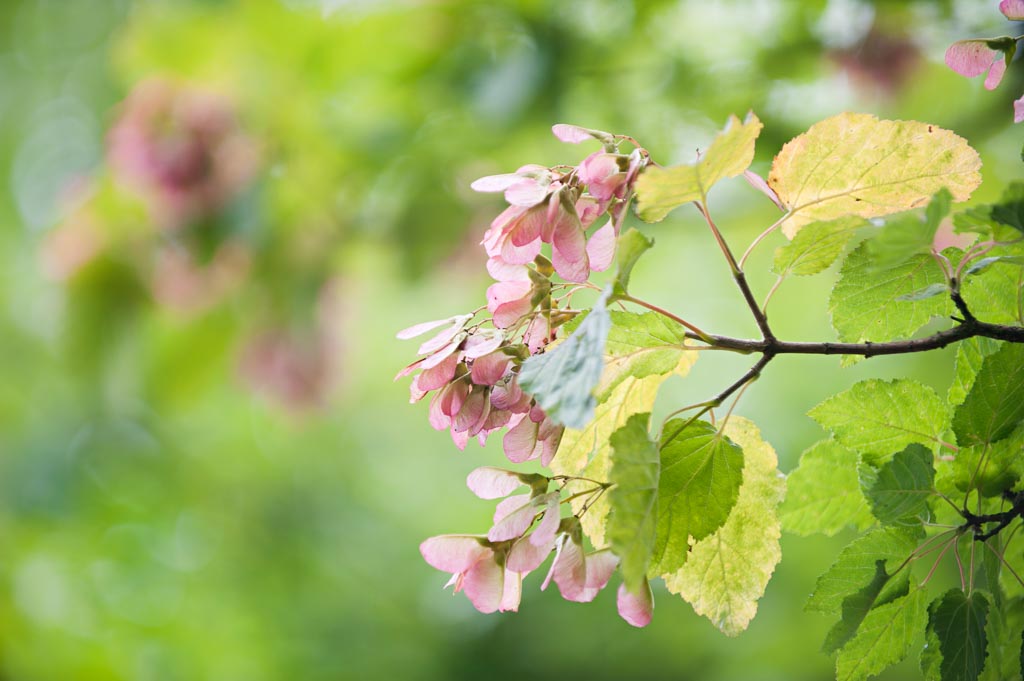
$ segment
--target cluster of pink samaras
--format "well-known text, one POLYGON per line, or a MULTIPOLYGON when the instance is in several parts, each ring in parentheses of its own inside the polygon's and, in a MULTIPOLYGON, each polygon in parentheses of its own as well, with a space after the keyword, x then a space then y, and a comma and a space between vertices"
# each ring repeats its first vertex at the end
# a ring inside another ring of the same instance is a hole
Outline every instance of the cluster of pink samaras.
MULTIPOLYGON (((560 140, 574 144, 593 138, 604 146, 575 166, 523 166, 513 173, 484 177, 471 184, 479 192, 502 192, 509 206, 494 219, 482 242, 488 256, 487 269, 496 282, 487 289, 487 318, 476 322, 476 313, 415 325, 398 333, 401 340, 440 330, 418 348, 421 358, 404 368, 398 377, 415 373, 410 388, 412 403, 433 393, 428 416, 434 429, 448 430, 460 450, 474 437, 483 445, 491 433, 507 428, 503 441, 504 453, 513 464, 536 460, 548 467, 556 453, 564 431, 518 384, 518 369, 527 358, 540 352, 554 339, 557 328, 576 313, 559 307, 562 301, 552 295, 553 289, 587 282, 591 272, 607 270, 613 262, 617 239, 638 176, 649 160, 647 153, 629 138, 567 125, 554 125, 553 132, 560 140), (636 147, 628 155, 617 152, 622 140, 636 147), (552 284, 554 274, 570 284, 552 284), (545 244, 550 245, 550 257, 541 253, 545 244)), ((481 468, 469 477, 470 488, 486 499, 504 496, 521 484, 531 484, 534 494, 511 497, 497 506, 495 525, 487 536, 453 535, 430 538, 420 548, 428 563, 453 575, 451 582, 482 612, 517 609, 522 576, 537 568, 553 549, 557 554, 544 586, 554 580, 565 599, 589 602, 607 582, 618 561, 608 550, 584 554, 578 517, 560 518, 560 492, 547 492, 549 478, 481 468), (540 518, 537 528, 526 537, 528 529, 540 518)), ((642 626, 649 622, 651 606, 649 587, 638 594, 620 590, 620 613, 633 624, 642 626)))
MULTIPOLYGON (((992 39, 975 39, 958 41, 948 48, 945 57, 946 64, 959 74, 970 78, 985 74, 984 88, 992 91, 999 85, 1016 50, 1017 36, 992 39)), ((999 5, 999 9, 1008 20, 1019 21, 1024 20, 1024 0, 1002 0, 999 5)), ((1019 123, 1024 121, 1024 94, 1014 104, 1014 122, 1019 123)))
MULTIPOLYGON (((547 492, 551 479, 537 474, 521 474, 496 468, 484 467, 473 471, 467 478, 468 487, 482 499, 505 498, 496 505, 493 525, 486 535, 443 535, 428 539, 420 545, 421 554, 431 566, 453 575, 446 586, 454 586, 455 592, 463 591, 477 610, 485 613, 517 610, 520 602, 523 578, 540 566, 553 550, 556 554, 540 589, 546 589, 553 580, 565 600, 589 603, 605 587, 618 563, 618 558, 607 549, 586 552, 583 547, 581 526, 578 517, 560 518, 561 491, 547 492), (531 488, 531 493, 508 496, 524 484, 531 488), (540 522, 529 532, 539 516, 540 522)), ((617 599, 619 614, 633 626, 645 626, 652 620, 653 600, 649 586, 645 583, 633 592, 620 585, 617 599)))

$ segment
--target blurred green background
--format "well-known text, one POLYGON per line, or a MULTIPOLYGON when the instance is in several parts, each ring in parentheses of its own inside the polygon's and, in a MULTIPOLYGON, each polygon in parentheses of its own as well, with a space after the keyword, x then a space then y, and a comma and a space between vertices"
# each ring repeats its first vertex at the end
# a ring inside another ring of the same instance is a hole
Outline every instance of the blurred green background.
MULTIPOLYGON (((488 282, 478 241, 501 201, 468 191, 471 179, 531 163, 576 163, 593 149, 562 145, 547 132, 552 123, 567 122, 634 135, 664 164, 690 160, 730 115, 753 109, 766 123, 754 168, 764 173, 781 144, 820 118, 848 109, 929 121, 968 137, 985 159, 982 201, 1020 174, 1021 129, 1011 126, 1011 102, 1024 86, 1019 68, 992 94, 943 67, 941 54, 952 40, 1008 32, 994 2, 735 1, 203 0, 3 0, 0 4, 0 626, 0 680, 539 679, 811 680, 831 678, 832 661, 818 651, 828 620, 801 612, 804 599, 843 541, 784 538, 784 558, 749 631, 732 641, 661 589, 652 626, 636 631, 617 618, 611 592, 588 605, 569 604, 528 579, 521 613, 485 616, 440 588, 447 577, 423 564, 416 546, 430 534, 485 531, 492 508, 462 486, 469 469, 503 461, 498 442, 461 453, 426 421, 426 403, 409 406, 406 381, 390 380, 414 356, 415 344, 393 340, 396 329, 478 307, 488 282)), ((737 411, 756 420, 788 471, 821 431, 803 414, 821 399, 865 376, 913 375, 944 391, 952 362, 949 352, 909 358, 877 358, 842 371, 834 358, 781 358, 746 394, 737 411)), ((753 336, 755 329, 697 217, 682 215, 643 229, 659 242, 634 275, 634 293, 680 313, 711 332, 753 336)), ((785 285, 772 304, 773 322, 786 339, 829 339, 827 275, 785 285)), ((735 180, 716 188, 710 203, 727 238, 740 249, 773 218, 768 202, 735 180)), ((748 359, 706 352, 688 380, 668 384, 659 409, 706 398, 744 372, 748 359)), ((775 238, 760 249, 748 268, 755 289, 764 295, 775 238)), ((882 678, 915 678, 913 659, 882 678)))

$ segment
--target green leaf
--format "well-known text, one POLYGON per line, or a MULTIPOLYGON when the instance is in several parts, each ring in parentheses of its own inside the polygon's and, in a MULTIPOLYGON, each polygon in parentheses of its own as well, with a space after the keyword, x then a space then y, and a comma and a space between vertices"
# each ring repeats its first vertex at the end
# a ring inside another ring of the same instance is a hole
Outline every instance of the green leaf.
POLYGON ((659 222, 673 209, 685 203, 696 201, 705 201, 708 190, 721 179, 738 175, 748 168, 753 159, 755 142, 763 126, 760 120, 750 112, 742 123, 736 116, 730 116, 724 129, 719 133, 706 151, 694 165, 684 165, 667 168, 647 167, 637 181, 636 190, 639 217, 648 222, 659 222))
POLYGON ((886 121, 867 114, 843 113, 820 122, 786 144, 775 159, 767 181, 791 212, 782 229, 791 239, 802 227, 813 222, 853 215, 869 218, 905 211, 925 204, 933 194, 946 186, 956 202, 965 201, 981 181, 979 156, 961 137, 935 126, 914 121, 886 121))
POLYGON ((696 350, 685 348, 686 336, 684 327, 662 315, 653 312, 643 313, 613 311, 609 314, 611 323, 605 347, 605 369, 595 393, 599 400, 612 391, 621 381, 630 376, 641 378, 652 375, 666 375, 678 370, 681 364, 690 365, 696 360, 696 350))
POLYGON ((609 480, 614 486, 609 493, 610 512, 607 523, 607 537, 612 550, 620 558, 620 569, 627 588, 635 592, 646 579, 647 570, 655 544, 658 503, 658 483, 660 472, 660 456, 657 444, 652 441, 648 433, 649 413, 640 413, 630 417, 626 424, 614 432, 610 438, 612 465, 609 480))
POLYGON ((991 212, 992 219, 998 223, 1012 228, 1024 234, 1024 182, 1017 181, 1007 186, 1002 195, 998 204, 993 206, 991 212))
POLYGON ((905 572, 900 575, 896 587, 885 589, 892 577, 886 572, 884 560, 877 560, 875 564, 875 574, 870 582, 861 589, 848 596, 843 600, 841 608, 841 618, 827 634, 823 647, 824 652, 831 653, 841 648, 854 637, 862 622, 873 608, 907 594, 909 590, 909 580, 905 572), (879 601, 884 588, 888 597, 885 602, 879 601))
POLYGON ((675 573, 686 561, 691 539, 702 540, 723 525, 736 502, 741 482, 744 456, 741 449, 707 422, 698 420, 688 424, 686 420, 674 419, 664 426, 661 444, 661 472, 658 497, 658 530, 651 574, 675 573))
POLYGON ((972 386, 985 358, 995 352, 1000 346, 999 342, 991 339, 976 337, 959 342, 957 348, 954 379, 949 389, 947 399, 950 405, 956 406, 962 404, 972 386))
MULTIPOLYGON (((805 607, 806 610, 828 614, 839 610, 844 599, 870 585, 877 575, 877 563, 883 560, 885 573, 895 575, 903 562, 916 549, 919 533, 903 528, 888 527, 876 529, 854 540, 842 551, 834 564, 818 578, 815 589, 805 607)), ((890 600, 890 591, 879 594, 882 602, 890 600)))
POLYGON ((1000 497, 1003 492, 1013 489, 1024 472, 1024 459, 1020 456, 1024 443, 1024 427, 1019 427, 1007 437, 994 443, 987 443, 971 446, 962 446, 949 466, 952 480, 956 489, 963 492, 976 490, 984 497, 1000 497))
POLYGON ((605 304, 611 292, 607 289, 577 329, 553 350, 529 358, 522 365, 518 379, 519 386, 534 398, 553 421, 574 428, 583 428, 593 417, 597 401, 593 393, 601 377, 604 368, 603 353, 611 321, 605 304))
POLYGON ((632 270, 636 263, 644 253, 654 245, 654 240, 646 236, 635 228, 631 228, 618 237, 616 253, 617 271, 613 284, 613 294, 611 300, 615 300, 628 295, 628 288, 632 270))
POLYGON ((857 471, 860 456, 831 439, 817 443, 803 453, 798 468, 788 475, 786 498, 780 509, 781 526, 788 532, 805 536, 816 533, 832 536, 848 526, 863 530, 876 522, 862 493, 857 471))
POLYGON ((911 302, 929 299, 939 295, 945 294, 949 292, 949 286, 944 283, 939 284, 933 284, 912 293, 899 296, 894 300, 899 301, 907 301, 911 302))
POLYGON ((862 218, 847 216, 836 220, 815 222, 808 225, 797 234, 790 243, 776 249, 774 257, 773 272, 781 276, 794 275, 800 276, 816 274, 828 268, 838 257, 856 232, 867 224, 862 218))
POLYGON ((785 482, 777 469, 777 456, 771 446, 763 440, 756 426, 745 419, 733 415, 726 428, 726 434, 742 448, 745 460, 742 483, 736 504, 721 528, 695 544, 685 565, 676 573, 664 576, 668 590, 679 594, 691 604, 697 613, 706 617, 725 634, 735 636, 744 631, 756 613, 758 600, 762 597, 768 582, 781 557, 780 526, 776 511, 785 493, 785 482))
POLYGON ((957 407, 953 420, 953 428, 959 444, 968 445, 998 441, 1011 433, 1024 416, 1024 345, 1006 343, 999 350, 985 358, 972 386, 962 404, 957 407))
POLYGON ((843 647, 838 656, 836 665, 837 681, 862 681, 901 661, 908 653, 911 645, 925 628, 926 620, 925 595, 923 589, 914 589, 909 594, 871 610, 864 619, 854 637, 843 647))
POLYGON ((945 681, 976 681, 980 675, 985 663, 987 642, 986 627, 989 605, 987 598, 980 591, 975 591, 969 596, 961 589, 953 588, 932 602, 928 609, 928 627, 938 641, 941 654, 941 678, 945 681))
POLYGON ((1017 266, 1024 265, 1024 256, 1014 255, 1005 255, 1003 256, 993 256, 980 259, 972 263, 965 271, 964 275, 967 276, 983 272, 989 268, 992 264, 1005 264, 1017 266))
POLYGON ((976 317, 990 323, 1013 325, 1017 326, 1021 325, 1018 308, 1018 298, 1021 289, 1020 270, 1012 267, 997 267, 966 278, 961 285, 961 292, 969 308, 976 317))
POLYGON ((931 247, 936 232, 942 219, 949 213, 953 196, 944 188, 935 194, 926 209, 923 219, 915 212, 897 216, 889 221, 871 238, 866 242, 869 257, 874 267, 880 269, 888 269, 904 262, 915 254, 927 253, 931 247))
POLYGON ((918 516, 927 510, 927 500, 932 493, 935 473, 932 463, 932 451, 915 442, 896 455, 879 469, 872 483, 866 489, 866 495, 871 504, 874 515, 883 523, 893 523, 899 520, 918 516))
POLYGON ((886 381, 871 379, 854 384, 850 389, 828 399, 812 409, 808 414, 825 428, 833 432, 839 443, 861 454, 868 463, 880 466, 895 453, 916 442, 930 446, 938 442, 948 426, 948 409, 944 401, 929 387, 909 379, 886 381))
MULTIPOLYGON (((613 433, 625 424, 632 415, 652 411, 659 387, 667 376, 655 375, 640 379, 629 377, 622 381, 596 408, 594 419, 583 429, 566 429, 550 468, 557 475, 583 476, 594 480, 609 480, 611 465, 611 451, 610 438, 613 433)), ((606 547, 605 524, 609 509, 608 494, 600 497, 581 518, 584 531, 596 547, 606 547)), ((566 492, 570 494, 590 488, 593 484, 580 481, 573 481, 566 485, 566 492)), ((574 501, 574 509, 578 512, 586 499, 581 498, 574 501)), ((689 365, 677 367, 684 374, 689 365)))
POLYGON ((946 285, 945 276, 930 256, 918 255, 894 267, 880 271, 873 267, 866 251, 866 245, 862 244, 847 257, 831 296, 829 306, 833 325, 840 340, 849 342, 884 341, 907 338, 936 316, 948 316, 953 310, 951 301, 947 297, 922 299, 908 298, 934 285, 946 285))

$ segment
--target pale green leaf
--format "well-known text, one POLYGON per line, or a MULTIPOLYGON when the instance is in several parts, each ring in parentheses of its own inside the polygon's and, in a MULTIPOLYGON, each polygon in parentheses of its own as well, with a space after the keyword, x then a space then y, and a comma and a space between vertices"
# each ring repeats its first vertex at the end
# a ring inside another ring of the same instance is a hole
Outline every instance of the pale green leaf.
POLYGON ((816 274, 828 268, 839 256, 850 240, 866 223, 862 218, 847 216, 836 220, 815 222, 808 225, 797 234, 791 242, 776 249, 774 256, 773 272, 781 276, 794 275, 800 276, 816 274))
POLYGON ((1020 309, 1018 305, 1021 295, 1021 271, 1019 267, 997 267, 966 278, 961 285, 961 293, 970 310, 977 318, 989 323, 1022 326, 1020 309))
POLYGON ((902 296, 910 296, 933 285, 945 285, 945 278, 940 268, 930 256, 918 255, 895 267, 880 271, 873 268, 866 252, 866 246, 862 244, 846 258, 829 302, 832 323, 840 340, 845 342, 886 341, 907 338, 936 316, 948 316, 954 309, 948 297, 938 297, 916 300, 898 300, 902 296))
POLYGON ((532 356, 523 363, 518 376, 518 383, 523 390, 534 397, 550 419, 567 427, 582 428, 593 418, 597 401, 593 393, 602 375, 604 366, 603 353, 610 322, 605 303, 610 293, 610 288, 600 297, 581 324, 560 345, 545 353, 532 356))
POLYGON ((820 122, 786 144, 775 158, 767 181, 790 211, 782 230, 791 238, 804 226, 813 222, 853 215, 869 218, 905 211, 925 204, 933 194, 946 186, 956 202, 965 201, 981 181, 979 156, 961 137, 935 126, 914 121, 887 121, 867 114, 843 113, 820 122))
POLYGON ((658 483, 660 471, 660 456, 657 444, 651 440, 648 431, 649 413, 640 413, 630 417, 626 424, 613 433, 610 440, 612 465, 608 481, 614 485, 609 492, 610 511, 607 522, 607 538, 612 550, 620 559, 620 570, 627 588, 635 592, 646 579, 648 565, 655 545, 658 502, 658 483))
POLYGON ((637 180, 636 191, 638 202, 637 214, 646 222, 656 222, 661 220, 673 209, 685 203, 705 200, 707 192, 715 183, 724 178, 737 176, 745 171, 753 160, 755 142, 763 126, 760 120, 750 112, 742 123, 736 116, 730 116, 723 131, 719 133, 708 148, 694 165, 684 165, 667 168, 649 166, 637 180))
POLYGON ((646 236, 635 228, 631 228, 618 237, 616 251, 617 271, 613 286, 613 293, 612 300, 627 296, 630 277, 633 268, 642 255, 654 245, 654 240, 646 236))
POLYGON ((1006 343, 999 350, 985 358, 972 386, 962 404, 957 407, 953 420, 953 429, 961 446, 997 441, 1009 435, 1024 417, 1024 345, 1006 343))
MULTIPOLYGON (((844 548, 834 564, 818 578, 815 588, 805 607, 809 611, 827 613, 838 612, 844 599, 871 584, 877 573, 877 563, 882 560, 885 573, 891 576, 895 575, 909 555, 916 549, 918 534, 909 529, 891 527, 876 529, 858 538, 844 548)), ((887 589, 880 596, 883 602, 889 600, 891 594, 887 589)))
POLYGON ((928 499, 933 492, 935 472, 932 463, 932 451, 914 442, 881 467, 873 477, 871 484, 865 487, 865 494, 871 504, 873 513, 882 523, 893 523, 903 519, 916 517, 926 512, 928 499))
POLYGON ((726 427, 726 434, 743 449, 745 465, 737 502, 724 525, 712 534, 696 543, 687 562, 678 572, 664 577, 669 590, 679 594, 691 604, 697 613, 706 617, 727 635, 734 636, 744 631, 756 613, 758 600, 762 597, 768 582, 781 557, 780 526, 776 511, 785 493, 785 482, 777 468, 777 457, 771 446, 763 440, 756 426, 744 418, 733 416, 726 427))
POLYGON ((679 370, 680 364, 684 364, 683 373, 696 359, 696 350, 684 348, 686 340, 685 328, 662 315, 653 312, 643 313, 612 311, 610 315, 611 323, 605 347, 605 369, 595 393, 599 400, 612 391, 621 381, 630 376, 641 378, 652 375, 665 375, 679 370))
POLYGON ((701 540, 723 525, 736 502, 743 474, 743 451, 709 423, 699 420, 688 424, 684 419, 674 419, 664 426, 661 444, 661 475, 659 483, 657 539, 651 573, 662 574, 675 572, 685 563, 691 540, 701 540))
POLYGON ((996 442, 960 447, 952 461, 944 466, 956 490, 963 492, 976 489, 983 497, 1000 497, 1003 492, 1013 489, 1024 472, 1024 458, 1020 455, 1024 447, 1024 427, 1018 427, 1009 436, 996 442))
POLYGON ((998 223, 1012 228, 1020 232, 1024 232, 1024 182, 1017 181, 1007 186, 1002 195, 998 204, 993 206, 991 212, 992 219, 998 223))
POLYGON ((819 533, 831 536, 851 525, 862 531, 873 524, 875 520, 862 493, 857 471, 860 456, 830 439, 817 443, 803 453, 798 468, 788 475, 786 499, 779 510, 783 528, 788 532, 804 536, 819 533))
POLYGON ((953 588, 931 603, 928 609, 928 627, 938 641, 941 654, 941 678, 945 681, 977 681, 985 664, 987 643, 986 628, 989 606, 989 600, 978 590, 968 596, 961 588, 953 588))
POLYGON ((831 430, 841 444, 861 454, 868 463, 880 465, 911 443, 918 443, 931 446, 940 441, 948 426, 949 416, 947 404, 930 387, 908 379, 886 381, 871 379, 856 384, 849 389, 828 399, 812 409, 808 414, 826 429, 831 430))
POLYGON ((837 681, 862 681, 901 661, 908 653, 911 645, 924 630, 926 622, 926 601, 924 589, 914 589, 909 594, 871 610, 864 619, 854 637, 843 647, 838 656, 836 665, 837 681))

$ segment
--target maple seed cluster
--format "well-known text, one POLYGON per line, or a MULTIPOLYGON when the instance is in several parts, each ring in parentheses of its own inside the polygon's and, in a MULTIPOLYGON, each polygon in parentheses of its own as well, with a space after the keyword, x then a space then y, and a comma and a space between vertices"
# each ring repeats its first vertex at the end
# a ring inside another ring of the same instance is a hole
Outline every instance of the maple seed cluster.
MULTIPOLYGON (((488 256, 487 269, 496 282, 487 289, 487 303, 474 313, 418 324, 398 332, 398 339, 410 339, 437 329, 437 333, 418 348, 420 358, 403 369, 397 377, 415 374, 410 385, 410 402, 417 402, 432 393, 428 419, 436 430, 449 430, 456 445, 463 450, 471 437, 483 445, 490 434, 505 428, 503 451, 513 464, 536 460, 549 467, 565 431, 519 386, 518 375, 523 362, 553 341, 559 327, 577 314, 569 306, 572 294, 589 285, 590 273, 608 270, 614 259, 616 243, 638 176, 650 160, 647 152, 627 137, 568 125, 555 125, 555 137, 570 144, 597 139, 604 147, 575 166, 526 165, 511 173, 484 177, 471 184, 479 192, 502 192, 509 206, 495 218, 481 242, 488 256), (621 143, 632 143, 632 153, 619 153, 621 143), (485 308, 491 316, 476 320, 485 308)), ((608 550, 585 553, 579 517, 560 518, 562 488, 548 493, 550 478, 487 468, 471 473, 468 487, 484 499, 504 497, 521 485, 530 485, 530 494, 511 496, 497 505, 493 526, 486 536, 446 535, 425 540, 420 549, 428 564, 454 575, 448 584, 465 593, 481 612, 518 609, 522 577, 538 568, 552 550, 557 554, 542 588, 554 581, 565 599, 580 602, 592 600, 608 581, 619 560, 608 550)), ((654 604, 646 583, 638 594, 619 589, 619 611, 632 625, 646 626, 654 604)), ((606 486, 598 482, 593 494, 602 494, 606 486)))

